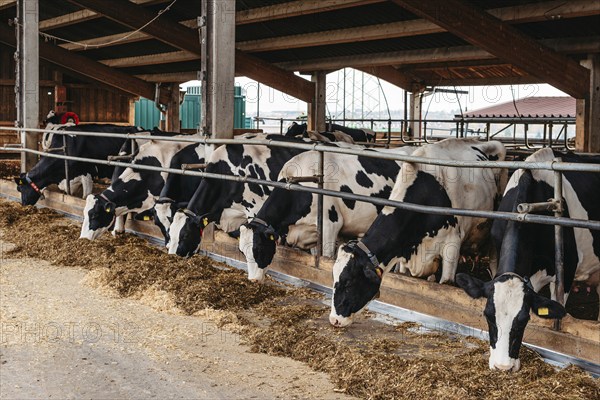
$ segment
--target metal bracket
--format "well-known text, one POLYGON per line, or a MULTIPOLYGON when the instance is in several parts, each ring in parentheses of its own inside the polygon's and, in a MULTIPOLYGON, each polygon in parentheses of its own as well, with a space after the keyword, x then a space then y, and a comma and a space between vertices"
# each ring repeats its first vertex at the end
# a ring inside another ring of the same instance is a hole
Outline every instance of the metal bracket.
POLYGON ((134 154, 130 154, 128 155, 109 155, 107 158, 108 161, 117 161, 124 160, 126 161, 131 160, 133 159, 135 155, 134 154))
POLYGON ((288 177, 286 180, 287 183, 299 183, 303 182, 322 183, 323 181, 323 175, 311 175, 313 176, 308 176, 288 177))
POLYGON ((550 199, 546 202, 534 203, 522 203, 518 204, 517 209, 518 213, 522 214, 539 213, 548 211, 551 212, 563 212, 562 200, 550 199))
POLYGON ((204 169, 208 166, 207 165, 206 163, 201 163, 199 164, 182 164, 181 167, 182 170, 203 169, 204 169))

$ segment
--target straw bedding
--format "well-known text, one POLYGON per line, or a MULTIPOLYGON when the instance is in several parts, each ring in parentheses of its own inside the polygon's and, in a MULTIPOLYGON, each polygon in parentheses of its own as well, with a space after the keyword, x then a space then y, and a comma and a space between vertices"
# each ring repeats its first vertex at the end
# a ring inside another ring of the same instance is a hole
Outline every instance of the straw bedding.
POLYGON ((257 285, 247 281, 244 273, 227 267, 203 257, 183 259, 168 255, 138 238, 128 235, 113 238, 108 235, 97 241, 77 240, 80 228, 52 211, 0 201, 0 225, 6 237, 17 246, 4 257, 26 257, 43 258, 57 265, 83 267, 94 271, 93 280, 121 296, 139 298, 146 302, 160 302, 160 308, 211 318, 226 328, 236 330, 253 351, 292 358, 306 363, 316 370, 327 372, 339 391, 362 398, 387 399, 441 398, 448 399, 600 399, 600 382, 574 366, 559 370, 545 363, 533 352, 525 348, 521 350, 522 371, 510 374, 489 370, 487 364, 487 344, 472 338, 420 331, 418 325, 406 323, 395 327, 373 323, 374 329, 360 329, 367 321, 347 329, 333 329, 327 322, 328 307, 314 294, 302 289, 296 289, 274 284, 257 285))

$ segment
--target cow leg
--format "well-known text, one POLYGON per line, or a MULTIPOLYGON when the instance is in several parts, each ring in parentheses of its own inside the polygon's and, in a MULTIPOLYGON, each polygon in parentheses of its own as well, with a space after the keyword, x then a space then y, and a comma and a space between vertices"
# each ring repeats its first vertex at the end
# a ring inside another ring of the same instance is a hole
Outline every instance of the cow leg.
POLYGON ((124 229, 125 221, 126 214, 118 216, 115 219, 115 223, 114 228, 111 235, 116 236, 117 234, 121 234, 124 233, 125 227, 124 229))
POLYGON ((322 240, 323 248, 323 256, 333 258, 336 250, 336 240, 341 229, 343 225, 343 221, 341 217, 337 222, 333 223, 328 220, 323 220, 323 236, 322 240))
POLYGON ((442 274, 440 279, 440 283, 453 282, 455 277, 456 272, 460 255, 461 240, 457 235, 453 235, 453 240, 448 240, 443 244, 441 253, 442 257, 442 274))

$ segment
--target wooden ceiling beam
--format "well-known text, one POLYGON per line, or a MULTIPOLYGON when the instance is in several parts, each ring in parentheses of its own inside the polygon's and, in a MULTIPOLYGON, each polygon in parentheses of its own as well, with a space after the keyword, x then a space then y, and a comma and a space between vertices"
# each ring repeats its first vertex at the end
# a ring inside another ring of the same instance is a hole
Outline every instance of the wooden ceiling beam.
MULTIPOLYGON (((145 8, 126 2, 113 3, 107 4, 106 0, 69 0, 70 2, 102 14, 106 17, 133 29, 140 29, 155 38, 176 48, 190 52, 200 56, 201 50, 198 32, 163 17, 146 26, 147 21, 153 18, 154 14, 145 8)), ((313 83, 259 59, 248 55, 240 51, 236 51, 235 56, 236 71, 240 74, 263 83, 306 102, 310 102, 314 97, 315 91, 313 83)))
MULTIPOLYGON (((276 63, 284 69, 298 71, 332 70, 348 67, 380 66, 414 64, 441 63, 451 66, 453 62, 496 60, 496 56, 486 51, 473 46, 458 46, 452 47, 437 48, 420 50, 412 50, 356 55, 276 63)), ((540 44, 551 48, 558 52, 567 54, 588 53, 595 53, 600 52, 600 37, 579 37, 563 39, 550 39, 538 41, 540 44)), ((505 64, 505 61, 499 62, 505 64)))
POLYGON ((505 77, 466 78, 444 79, 441 80, 432 78, 426 80, 427 86, 435 86, 439 87, 450 86, 467 86, 502 85, 512 85, 535 84, 539 84, 544 83, 541 79, 530 75, 525 76, 505 77))
MULTIPOLYGON (((47 19, 39 21, 39 28, 41 31, 45 31, 59 28, 103 17, 101 15, 91 10, 83 9, 70 13, 47 19)), ((170 0, 128 0, 131 2, 140 5, 147 5, 165 3, 170 0)))
MULTIPOLYGON (((39 46, 39 54, 40 58, 50 62, 79 75, 83 75, 94 80, 134 95, 153 99, 155 94, 155 86, 138 78, 129 75, 121 71, 109 67, 80 55, 71 53, 68 51, 52 44, 40 41, 39 46)), ((0 41, 12 47, 16 47, 16 41, 15 34, 13 29, 4 24, 0 24, 0 41)), ((160 97, 160 101, 166 103, 170 95, 167 90, 161 90, 160 97)))
POLYGON ((198 71, 188 71, 184 72, 165 73, 147 74, 140 74, 135 76, 146 81, 152 82, 163 83, 172 83, 172 82, 181 84, 189 81, 198 79, 198 71))
POLYGON ((516 66, 576 98, 582 99, 589 96, 590 72, 576 61, 560 54, 545 46, 506 23, 475 7, 460 0, 431 0, 425 2, 421 0, 392 0, 398 5, 421 17, 429 20, 442 27, 457 36, 503 60, 507 61, 516 66))
POLYGON ((336 10, 344 8, 355 7, 369 4, 380 3, 384 0, 297 0, 279 4, 241 11, 236 12, 236 24, 238 25, 255 23, 278 19, 289 18, 304 15, 324 12, 336 10))
POLYGON ((194 53, 182 50, 173 52, 152 54, 148 55, 127 57, 122 58, 101 60, 99 62, 110 67, 123 68, 134 67, 163 64, 200 60, 200 56, 194 53))
POLYGON ((386 81, 407 91, 411 92, 415 91, 415 86, 420 86, 420 82, 407 74, 399 71, 395 68, 391 66, 368 66, 357 68, 357 69, 386 81))
POLYGON ((16 0, 0 0, 0 10, 2 10, 16 6, 17 2, 16 0))
MULTIPOLYGON (((273 51, 285 49, 328 45, 414 36, 436 33, 445 32, 444 28, 430 21, 422 19, 403 21, 344 29, 316 32, 305 34, 275 37, 264 39, 240 42, 235 45, 242 51, 252 52, 273 51)), ((561 0, 486 10, 488 13, 508 23, 515 24, 529 22, 544 21, 556 16, 562 19, 596 15, 600 15, 600 2, 585 0, 574 0, 567 3, 561 0), (548 10, 552 10, 549 15, 548 10)))

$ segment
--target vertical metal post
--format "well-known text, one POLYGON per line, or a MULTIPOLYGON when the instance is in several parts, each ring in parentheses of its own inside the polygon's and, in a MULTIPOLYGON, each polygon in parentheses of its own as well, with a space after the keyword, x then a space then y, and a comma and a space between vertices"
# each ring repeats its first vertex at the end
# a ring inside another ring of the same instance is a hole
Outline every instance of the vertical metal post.
POLYGON ((486 140, 489 141, 490 139, 490 133, 491 125, 488 121, 488 123, 486 123, 486 140))
MULTIPOLYGON (((318 193, 317 198, 317 229, 318 233, 317 244, 317 249, 315 263, 316 268, 320 268, 320 259, 323 253, 323 195, 318 193)), ((317 173, 318 177, 318 188, 323 190, 324 176, 324 151, 319 151, 318 169, 317 173)))
MULTIPOLYGON (((391 119, 388 119, 388 134, 387 139, 386 148, 389 148, 390 147, 391 139, 392 121, 391 119)), ((402 128, 401 130, 401 136, 402 134, 402 128)))
MULTIPOLYGON (((66 194, 71 196, 70 177, 68 164, 68 160, 64 159, 65 178, 65 182, 66 194)), ((67 135, 62 135, 63 139, 63 154, 68 157, 67 142, 67 135)))
POLYGON ((226 139, 233 138, 234 100, 235 32, 235 0, 201 0, 201 6, 202 16, 200 20, 202 57, 201 58, 202 98, 202 129, 204 134, 210 135, 215 138, 222 138, 226 139))
MULTIPOLYGON (((17 31, 18 43, 17 56, 18 88, 18 117, 17 126, 27 128, 39 128, 39 4, 39 0, 19 0, 17 5, 18 19, 17 31)), ((21 140, 24 148, 37 150, 38 135, 35 133, 21 132, 21 140)), ((23 152, 21 156, 21 172, 26 172, 34 166, 37 160, 36 155, 23 152)))
POLYGON ((548 125, 548 131, 549 147, 552 148, 553 144, 553 125, 551 121, 548 125))
MULTIPOLYGON (((563 227, 559 225, 555 225, 555 289, 556 301, 564 305, 564 254, 563 231, 563 227)), ((558 171, 554 171, 554 199, 560 203, 554 213, 554 217, 561 217, 563 213, 563 189, 562 172, 558 171)), ((560 320, 556 319, 554 323, 554 330, 561 330, 560 320)), ((561 158, 555 158, 553 162, 562 162, 561 158)))

